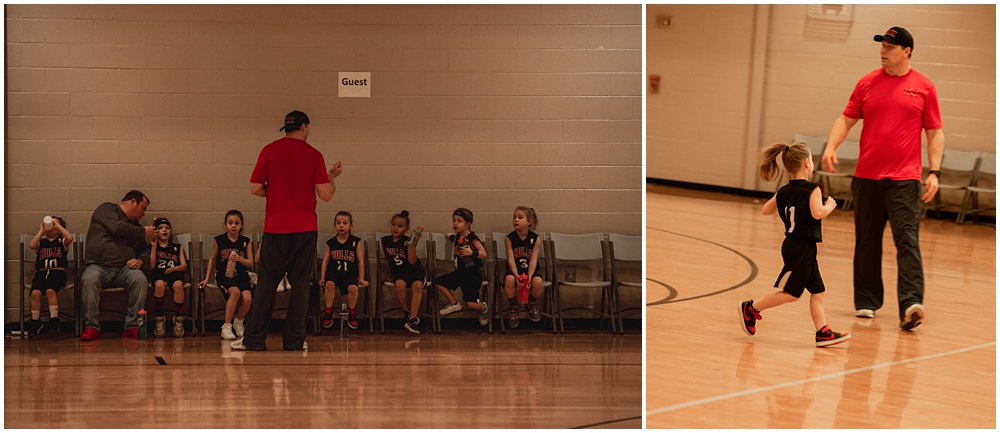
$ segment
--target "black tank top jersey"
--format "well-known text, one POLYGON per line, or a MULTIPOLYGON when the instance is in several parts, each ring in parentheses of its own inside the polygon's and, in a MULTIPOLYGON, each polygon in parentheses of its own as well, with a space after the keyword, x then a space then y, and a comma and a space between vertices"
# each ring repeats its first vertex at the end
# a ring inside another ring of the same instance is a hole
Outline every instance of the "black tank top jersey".
POLYGON ((457 234, 453 234, 448 239, 455 243, 453 253, 456 266, 456 269, 461 270, 472 268, 478 269, 483 266, 483 260, 478 257, 474 258, 470 256, 462 257, 458 256, 459 247, 460 248, 467 245, 473 249, 474 255, 478 255, 478 251, 472 246, 473 240, 479 240, 481 244, 482 242, 476 235, 475 233, 470 231, 469 235, 468 235, 459 239, 457 234))
POLYGON ((168 268, 180 265, 180 256, 181 244, 169 243, 166 247, 157 245, 156 250, 156 262, 155 266, 157 270, 164 271, 168 268))
MULTIPOLYGON (((215 237, 215 240, 218 247, 218 253, 216 266, 216 271, 218 275, 224 275, 228 263, 228 259, 231 251, 235 250, 240 257, 246 259, 246 253, 247 247, 250 241, 246 236, 241 236, 234 242, 229 239, 227 234, 223 234, 215 237)), ((245 266, 238 262, 236 264, 236 272, 238 276, 248 271, 245 266)))
POLYGON ((67 256, 68 252, 64 242, 64 237, 60 235, 54 240, 50 240, 43 236, 39 242, 35 266, 36 270, 59 268, 65 269, 68 265, 68 260, 67 256))
POLYGON ((777 194, 777 205, 779 215, 785 226, 785 235, 801 239, 822 242, 821 221, 813 218, 810 209, 810 198, 812 191, 821 185, 801 179, 794 179, 780 189, 777 194))
POLYGON ((408 236, 403 236, 397 241, 393 241, 393 235, 387 235, 381 239, 381 243, 386 261, 388 261, 390 273, 394 276, 400 275, 398 272, 421 266, 420 260, 416 258, 416 262, 411 266, 407 258, 408 248, 406 244, 408 236))
POLYGON ((538 235, 532 231, 529 230, 524 240, 520 238, 516 230, 508 234, 506 238, 510 240, 514 260, 520 274, 527 274, 529 269, 530 260, 536 243, 538 239, 538 235))
POLYGON ((360 238, 350 235, 345 243, 340 243, 336 235, 327 241, 327 245, 330 250, 330 254, 327 272, 332 272, 338 274, 349 276, 358 276, 358 268, 357 253, 358 245, 361 241, 360 238))

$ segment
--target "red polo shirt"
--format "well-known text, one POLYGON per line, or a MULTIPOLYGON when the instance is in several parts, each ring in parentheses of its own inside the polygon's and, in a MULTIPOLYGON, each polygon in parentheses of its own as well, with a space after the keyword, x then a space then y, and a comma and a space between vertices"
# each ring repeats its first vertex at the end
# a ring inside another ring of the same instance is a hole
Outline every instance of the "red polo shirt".
POLYGON ((266 203, 264 229, 264 233, 293 233, 317 231, 317 218, 316 211, 317 197, 314 185, 330 182, 322 154, 305 141, 293 138, 285 137, 271 143, 263 148, 251 176, 250 182, 266 185, 266 203))

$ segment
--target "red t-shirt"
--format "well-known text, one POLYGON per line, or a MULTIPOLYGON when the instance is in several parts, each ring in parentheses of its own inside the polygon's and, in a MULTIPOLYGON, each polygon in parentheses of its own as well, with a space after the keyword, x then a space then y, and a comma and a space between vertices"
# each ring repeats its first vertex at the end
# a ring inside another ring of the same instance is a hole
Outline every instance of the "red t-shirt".
POLYGON ((315 185, 330 182, 322 154, 303 140, 286 137, 271 143, 263 148, 251 176, 250 182, 267 185, 264 229, 264 233, 293 233, 317 231, 316 196, 315 185))
POLYGON ((911 68, 905 76, 894 76, 878 69, 862 77, 857 84, 843 113, 847 117, 853 119, 864 119, 861 136, 859 160, 854 176, 867 179, 921 180, 921 129, 931 130, 941 128, 942 124, 936 88, 928 78, 911 68))

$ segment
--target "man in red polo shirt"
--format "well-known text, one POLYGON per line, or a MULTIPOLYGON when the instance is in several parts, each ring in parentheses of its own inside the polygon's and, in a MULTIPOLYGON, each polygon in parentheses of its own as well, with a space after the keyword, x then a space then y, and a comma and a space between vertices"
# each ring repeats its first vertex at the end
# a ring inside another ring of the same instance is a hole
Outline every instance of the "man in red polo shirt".
POLYGON ((924 279, 918 237, 920 199, 928 203, 937 192, 944 144, 944 137, 936 88, 930 80, 909 66, 914 40, 906 29, 892 26, 884 35, 875 35, 874 40, 882 45, 880 52, 882 67, 862 77, 857 84, 844 111, 832 127, 822 158, 823 168, 834 173, 837 160, 835 150, 845 139, 849 131, 860 119, 864 119, 861 135, 859 159, 852 184, 852 191, 855 210, 856 241, 854 261, 854 302, 857 317, 873 318, 876 310, 882 306, 884 290, 881 274, 882 239, 886 221, 890 223, 897 251, 899 316, 901 329, 909 330, 919 325, 925 316, 923 303, 924 279), (926 133, 930 173, 924 181, 926 192, 921 196, 921 130, 926 133))
POLYGON ((284 350, 305 350, 306 318, 310 283, 315 264, 317 231, 316 197, 329 202, 335 191, 334 179, 342 173, 342 164, 338 161, 327 172, 322 154, 306 142, 310 129, 308 115, 296 110, 286 115, 284 125, 285 137, 269 144, 262 149, 250 180, 250 193, 266 198, 264 233, 260 247, 260 262, 258 268, 258 285, 251 307, 251 316, 243 338, 231 343, 235 350, 266 350, 265 339, 269 328, 278 284, 287 272, 291 286, 299 289, 291 291, 282 337, 284 350))

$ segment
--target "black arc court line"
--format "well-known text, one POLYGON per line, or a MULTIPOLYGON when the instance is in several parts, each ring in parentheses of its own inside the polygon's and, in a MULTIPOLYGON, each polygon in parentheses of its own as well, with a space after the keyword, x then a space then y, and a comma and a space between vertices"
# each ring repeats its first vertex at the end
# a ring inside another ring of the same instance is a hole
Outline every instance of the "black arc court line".
POLYGON ((678 292, 671 286, 665 283, 649 278, 645 280, 655 283, 664 287, 669 291, 669 295, 665 298, 657 301, 645 304, 647 307, 651 306, 664 304, 669 302, 678 296, 678 292))
POLYGON ((722 248, 732 252, 747 262, 751 268, 751 273, 745 280, 733 286, 720 290, 706 294, 679 299, 665 299, 649 305, 658 305, 693 300, 712 296, 740 288, 748 284, 755 279, 758 273, 758 268, 753 260, 736 250, 722 244, 667 230, 647 226, 647 229, 654 230, 666 233, 680 236, 711 244, 722 248))
POLYGON ((156 356, 155 359, 159 364, 160 365, 167 365, 166 361, 161 357, 160 356, 156 356))
POLYGON ((635 417, 631 417, 607 421, 586 425, 581 426, 573 427, 573 429, 581 429, 610 424, 619 422, 633 420, 637 420, 635 419, 641 420, 643 416, 639 416, 635 417))

